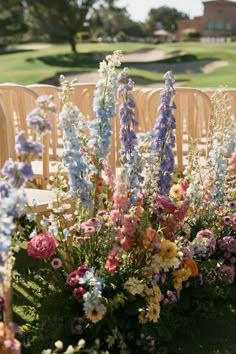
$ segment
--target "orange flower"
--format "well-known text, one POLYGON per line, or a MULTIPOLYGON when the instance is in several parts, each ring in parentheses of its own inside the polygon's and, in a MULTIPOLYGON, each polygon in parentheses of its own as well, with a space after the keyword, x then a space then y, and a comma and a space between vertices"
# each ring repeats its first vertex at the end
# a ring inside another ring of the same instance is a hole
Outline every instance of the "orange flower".
POLYGON ((191 277, 194 277, 198 275, 198 267, 194 259, 190 258, 189 258, 185 260, 184 263, 184 267, 186 268, 190 268, 191 272, 191 277))
POLYGON ((143 210, 142 206, 138 205, 137 207, 136 205, 136 210, 135 215, 139 218, 142 216, 143 210))
POLYGON ((155 230, 150 227, 148 227, 145 232, 143 240, 144 248, 152 251, 154 248, 155 244, 160 244, 161 240, 161 239, 159 235, 155 230))

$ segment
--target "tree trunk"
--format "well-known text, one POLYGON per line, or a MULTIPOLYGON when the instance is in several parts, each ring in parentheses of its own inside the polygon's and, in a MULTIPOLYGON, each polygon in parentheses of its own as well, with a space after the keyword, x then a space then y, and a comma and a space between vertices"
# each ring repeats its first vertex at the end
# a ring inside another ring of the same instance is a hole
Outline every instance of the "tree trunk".
POLYGON ((76 46, 76 44, 75 35, 71 35, 69 39, 69 44, 70 42, 71 49, 73 53, 77 53, 76 46))

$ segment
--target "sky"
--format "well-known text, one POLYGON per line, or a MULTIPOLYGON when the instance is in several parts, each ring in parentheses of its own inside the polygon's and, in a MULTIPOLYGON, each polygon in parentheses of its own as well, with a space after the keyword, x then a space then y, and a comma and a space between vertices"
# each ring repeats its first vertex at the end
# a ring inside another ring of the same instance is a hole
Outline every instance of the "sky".
POLYGON ((202 0, 120 0, 116 2, 118 7, 126 7, 132 19, 136 21, 140 21, 145 22, 148 13, 151 8, 157 8, 163 6, 167 6, 172 8, 176 8, 177 10, 188 14, 192 18, 195 16, 199 16, 203 15, 203 9, 202 0))

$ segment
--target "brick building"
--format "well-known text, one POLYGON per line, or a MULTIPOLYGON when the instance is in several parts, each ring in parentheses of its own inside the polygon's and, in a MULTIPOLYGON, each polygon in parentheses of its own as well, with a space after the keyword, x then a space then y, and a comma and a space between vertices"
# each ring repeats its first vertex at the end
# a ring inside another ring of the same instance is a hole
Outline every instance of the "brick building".
POLYGON ((209 38, 213 37, 218 38, 224 37, 225 38, 231 37, 232 35, 236 35, 236 2, 225 0, 212 0, 210 1, 203 1, 204 9, 203 16, 194 17, 192 20, 181 20, 177 21, 177 28, 176 37, 179 41, 182 37, 182 34, 185 29, 195 29, 200 32, 201 37, 209 38))

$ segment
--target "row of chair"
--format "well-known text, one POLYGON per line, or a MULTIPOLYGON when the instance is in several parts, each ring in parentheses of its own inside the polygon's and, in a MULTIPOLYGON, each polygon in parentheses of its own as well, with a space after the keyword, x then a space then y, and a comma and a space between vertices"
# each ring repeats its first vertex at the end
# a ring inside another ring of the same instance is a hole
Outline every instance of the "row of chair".
MULTIPOLYGON (((35 107, 35 101, 39 95, 52 95, 57 108, 57 112, 61 112, 62 104, 58 96, 61 88, 51 85, 43 85, 37 84, 28 86, 24 86, 13 84, 0 84, 0 165, 2 166, 5 160, 9 157, 15 159, 15 150, 14 148, 15 136, 18 131, 23 130, 28 134, 30 133, 27 127, 26 118, 27 114, 35 107)), ((213 106, 210 98, 215 90, 211 89, 202 90, 194 88, 188 88, 178 87, 176 90, 175 102, 177 107, 173 112, 176 118, 177 127, 176 130, 176 171, 183 171, 186 164, 186 156, 189 151, 191 144, 191 139, 196 139, 204 155, 206 152, 206 147, 208 132, 209 119, 213 110, 213 106)), ((58 123, 58 115, 51 113, 49 116, 53 129, 50 137, 44 137, 45 150, 41 161, 33 161, 33 167, 36 177, 40 183, 42 188, 46 187, 50 175, 57 172, 57 160, 62 147, 62 139, 60 129, 58 123)), ((137 130, 141 133, 153 128, 158 115, 158 108, 160 101, 160 89, 142 88, 136 88, 133 92, 136 103, 136 118, 139 124, 137 130)), ((94 92, 96 84, 75 84, 72 100, 80 109, 86 119, 91 120, 94 116, 92 105, 94 92)), ((116 119, 112 119, 113 134, 112 138, 110 156, 110 164, 114 172, 119 165, 119 159, 118 154, 120 146, 119 132, 120 130, 120 122, 117 116, 116 119)), ((235 117, 236 115, 236 90, 232 89, 227 89, 230 99, 235 117)))

